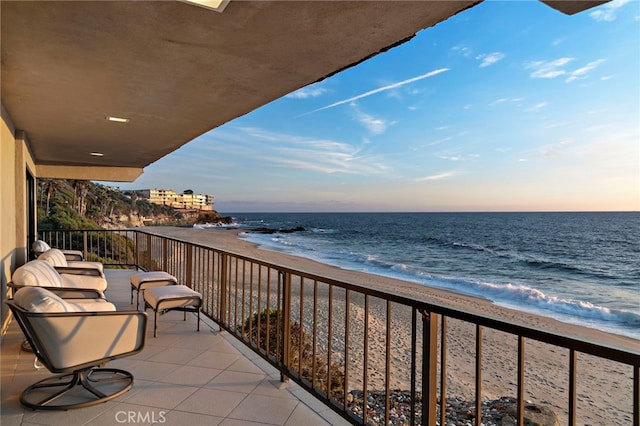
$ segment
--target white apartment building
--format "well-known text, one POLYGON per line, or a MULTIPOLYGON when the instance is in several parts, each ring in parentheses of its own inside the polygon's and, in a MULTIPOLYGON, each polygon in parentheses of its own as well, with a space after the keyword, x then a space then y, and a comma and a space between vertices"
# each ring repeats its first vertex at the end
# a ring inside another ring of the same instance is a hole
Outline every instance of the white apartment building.
POLYGON ((139 190, 135 191, 138 195, 149 200, 151 203, 170 206, 175 208, 184 209, 213 210, 214 195, 205 194, 195 194, 190 191, 186 191, 180 194, 173 190, 169 189, 154 189, 139 190))

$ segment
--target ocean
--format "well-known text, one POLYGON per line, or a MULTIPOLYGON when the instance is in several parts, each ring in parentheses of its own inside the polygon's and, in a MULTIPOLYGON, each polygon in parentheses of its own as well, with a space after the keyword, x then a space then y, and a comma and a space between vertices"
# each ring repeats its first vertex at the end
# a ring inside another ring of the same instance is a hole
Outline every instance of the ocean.
POLYGON ((640 339, 640 212, 618 212, 546 213, 245 213, 231 214, 238 229, 264 227, 276 230, 288 230, 301 226, 305 231, 268 233, 241 233, 241 238, 256 243, 265 249, 283 252, 343 268, 391 277, 490 299, 496 304, 614 333, 640 339))

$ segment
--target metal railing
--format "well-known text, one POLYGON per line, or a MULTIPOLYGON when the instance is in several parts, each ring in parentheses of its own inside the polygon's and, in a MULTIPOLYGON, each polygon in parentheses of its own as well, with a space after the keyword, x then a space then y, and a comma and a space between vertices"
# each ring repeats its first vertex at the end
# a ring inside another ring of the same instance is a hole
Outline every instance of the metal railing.
POLYGON ((518 425, 524 425, 526 408, 539 392, 552 396, 541 404, 552 405, 561 422, 571 425, 582 423, 632 424, 640 426, 640 347, 620 348, 433 304, 401 295, 340 281, 213 248, 135 230, 117 231, 41 231, 41 238, 57 248, 83 250, 87 259, 102 260, 107 265, 166 271, 203 295, 203 313, 279 369, 284 379, 289 377, 353 424, 447 424, 449 412, 443 405, 456 398, 475 401, 469 415, 475 425, 482 424, 482 403, 485 393, 503 392, 512 395, 513 415, 518 425), (620 406, 593 414, 590 399, 608 398, 620 406), (601 383, 602 377, 591 374, 594 368, 605 368, 611 378, 610 383, 601 383), (587 381, 603 395, 586 395, 580 386, 587 381))

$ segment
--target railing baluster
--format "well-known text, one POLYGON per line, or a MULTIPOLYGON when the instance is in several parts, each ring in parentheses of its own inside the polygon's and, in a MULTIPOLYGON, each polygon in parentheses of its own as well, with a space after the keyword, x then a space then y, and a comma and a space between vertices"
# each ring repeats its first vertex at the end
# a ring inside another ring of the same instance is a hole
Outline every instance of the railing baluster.
POLYGON ((633 386, 633 418, 634 426, 640 426, 640 366, 637 365, 633 367, 633 379, 634 381, 633 386))
MULTIPOLYGON (((289 367, 290 353, 290 339, 291 301, 291 274, 286 273, 284 278, 283 301, 283 322, 282 326, 283 330, 282 348, 281 363, 284 367, 289 367)), ((281 381, 285 381, 284 377, 281 373, 281 381)))
POLYGON ((475 426, 481 426, 482 422, 482 352, 482 328, 478 323, 476 326, 476 357, 475 361, 476 369, 475 373, 476 401, 475 400, 476 409, 475 426))
POLYGON ((363 354, 363 424, 367 424, 367 417, 368 412, 367 408, 368 392, 368 379, 369 339, 369 294, 365 294, 364 311, 364 331, 363 354))
POLYGON ((572 348, 570 348, 569 357, 569 396, 568 421, 570 426, 575 426, 576 422, 576 407, 577 403, 576 382, 577 373, 576 369, 577 365, 577 352, 572 348))
POLYGON ((327 367, 326 388, 327 400, 331 400, 331 373, 332 351, 332 340, 333 301, 333 285, 329 285, 328 315, 328 320, 327 355, 327 367))
POLYGON ((261 304, 262 270, 262 266, 258 265, 258 274, 257 281, 258 279, 257 288, 257 306, 256 310, 257 314, 257 322, 256 343, 258 348, 262 347, 261 346, 261 310, 262 312, 261 304))
POLYGON ((525 342, 523 336, 518 336, 518 348, 517 371, 517 425, 524 425, 524 399, 525 401, 524 392, 525 368, 525 342))
POLYGON ((303 321, 304 311, 303 309, 304 305, 304 285, 303 278, 304 277, 300 276, 299 305, 299 321, 298 352, 298 377, 302 378, 303 349, 304 345, 303 335, 303 331, 304 319, 303 321))
POLYGON ((84 259, 88 259, 87 242, 87 238, 88 234, 87 231, 83 231, 82 235, 83 239, 83 255, 84 259))
POLYGON ((345 329, 344 336, 345 334, 344 342, 345 346, 344 367, 345 369, 344 374, 343 397, 343 408, 346 412, 347 408, 347 398, 349 386, 349 349, 350 335, 349 331, 350 317, 350 290, 347 288, 345 296, 345 329))
MULTIPOLYGON (((151 234, 147 234, 146 253, 145 266, 145 270, 151 270, 151 254, 152 256, 151 250, 152 244, 151 246, 152 240, 152 236, 151 234)), ((106 254, 106 249, 105 252, 106 254)))
POLYGON ((268 319, 266 323, 265 331, 266 343, 265 347, 265 351, 268 357, 270 352, 271 320, 271 303, 270 299, 271 291, 271 282, 272 276, 271 274, 272 268, 268 268, 267 275, 267 279, 266 302, 266 308, 268 319))
POLYGON ((249 340, 252 346, 254 345, 253 338, 252 339, 253 333, 253 317, 254 313, 253 308, 253 284, 254 286, 253 277, 254 263, 250 261, 249 288, 249 310, 248 314, 249 320, 249 340))
POLYGON ((422 425, 435 426, 436 422, 437 390, 437 316, 435 313, 422 311, 423 329, 422 377, 422 425))
POLYGON ((385 361, 385 425, 389 425, 390 407, 390 395, 391 351, 391 346, 392 310, 391 301, 387 299, 386 308, 386 338, 385 361))
POLYGON ((220 320, 223 324, 228 325, 228 321, 226 307, 227 278, 228 262, 228 255, 224 254, 221 259, 221 266, 220 264, 221 272, 220 292, 219 296, 220 310, 220 320))
POLYGON ((316 388, 317 366, 317 359, 316 361, 317 353, 316 354, 317 347, 317 325, 318 293, 318 284, 316 280, 314 280, 313 301, 313 321, 312 352, 312 388, 316 388))
MULTIPOLYGON (((279 280, 277 288, 277 304, 278 308, 276 312, 276 323, 278 324, 278 328, 276 336, 277 351, 281 351, 282 347, 283 332, 281 327, 282 321, 282 312, 284 308, 283 293, 285 286, 285 273, 279 270, 279 280)), ((276 360, 280 360, 283 353, 276 353, 276 360)), ((284 378, 281 373, 281 378, 285 379, 284 378)))
POLYGON ((416 412, 415 408, 417 401, 416 395, 417 363, 416 355, 417 351, 417 309, 412 306, 411 315, 411 366, 410 389, 410 404, 411 402, 410 421, 410 425, 416 425, 416 412))
MULTIPOLYGON (((235 259, 234 265, 235 269, 235 274, 234 281, 235 285, 234 300, 234 329, 237 329, 238 325, 238 299, 239 271, 239 259, 235 259)), ((267 354, 269 351, 268 339, 269 335, 269 323, 267 323, 267 354)))
POLYGON ((447 320, 446 316, 442 316, 441 321, 441 336, 440 340, 441 342, 440 367, 441 371, 440 378, 440 424, 445 425, 446 412, 447 384, 446 374, 447 368, 447 320))

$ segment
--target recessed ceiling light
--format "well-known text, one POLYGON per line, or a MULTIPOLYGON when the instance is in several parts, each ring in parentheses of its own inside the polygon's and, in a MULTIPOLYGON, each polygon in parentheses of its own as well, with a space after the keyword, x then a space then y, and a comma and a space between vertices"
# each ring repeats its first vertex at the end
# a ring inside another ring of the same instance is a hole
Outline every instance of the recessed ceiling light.
POLYGON ((90 155, 96 157, 103 157, 104 155, 103 153, 99 152, 91 152, 90 155))
POLYGON ((184 0, 185 3, 189 3, 209 9, 213 10, 217 12, 222 13, 230 1, 231 0, 184 0))
POLYGON ((128 123, 130 120, 131 119, 118 117, 112 116, 106 116, 107 120, 114 122, 128 123))

